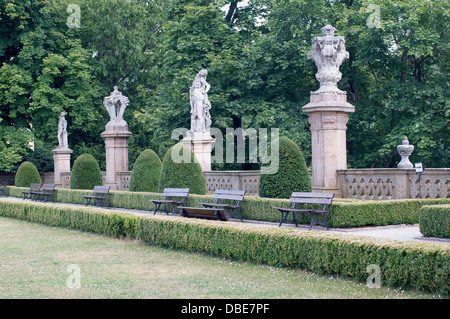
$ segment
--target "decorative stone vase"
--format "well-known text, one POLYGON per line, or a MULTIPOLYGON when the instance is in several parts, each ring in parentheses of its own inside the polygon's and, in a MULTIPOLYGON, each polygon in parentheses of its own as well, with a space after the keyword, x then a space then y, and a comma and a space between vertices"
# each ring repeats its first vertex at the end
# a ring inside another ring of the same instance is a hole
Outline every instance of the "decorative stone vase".
POLYGON ((400 162, 397 166, 399 168, 414 168, 413 164, 409 161, 409 157, 412 153, 414 149, 414 146, 409 144, 409 142, 406 136, 405 136, 403 141, 402 144, 397 146, 397 150, 401 157, 402 158, 400 162))

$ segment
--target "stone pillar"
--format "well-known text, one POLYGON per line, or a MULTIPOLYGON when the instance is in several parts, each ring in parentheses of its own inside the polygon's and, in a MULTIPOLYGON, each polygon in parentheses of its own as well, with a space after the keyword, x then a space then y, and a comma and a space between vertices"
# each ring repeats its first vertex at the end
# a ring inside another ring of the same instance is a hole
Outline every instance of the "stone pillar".
POLYGON ((63 182, 61 178, 61 173, 66 172, 70 172, 71 170, 70 161, 72 150, 68 148, 57 148, 53 150, 52 150, 54 162, 54 181, 55 187, 59 188, 63 188, 63 182))
POLYGON ((311 126, 312 166, 312 187, 313 191, 324 192, 334 192, 337 196, 341 197, 339 185, 339 181, 336 170, 347 169, 346 140, 346 125, 348 121, 348 113, 354 111, 354 107, 346 102, 346 95, 324 95, 311 95, 311 102, 303 107, 303 111, 309 114, 309 122, 311 126), (322 105, 325 101, 330 106, 322 105), (337 105, 339 100, 341 105, 337 105))
POLYGON ((105 186, 110 186, 112 191, 120 189, 120 180, 118 172, 128 172, 128 140, 132 133, 128 131, 128 126, 123 117, 124 112, 130 100, 120 92, 117 86, 114 86, 114 89, 110 96, 104 98, 103 103, 107 110, 110 116, 110 120, 107 124, 104 132, 100 135, 105 139, 106 157, 106 177, 105 186))
POLYGON ((320 89, 310 94, 310 102, 301 109, 308 114, 311 126, 312 146, 312 190, 319 192, 333 192, 338 197, 342 197, 339 186, 339 179, 336 170, 347 169, 346 142, 346 124, 348 120, 348 113, 354 112, 354 106, 348 103, 346 92, 337 89, 337 82, 341 79, 342 75, 339 70, 339 66, 348 57, 348 53, 345 49, 345 41, 343 37, 334 35, 335 28, 327 24, 322 30, 323 36, 314 38, 312 42, 312 49, 308 54, 308 58, 314 60, 318 69, 316 77, 320 84, 320 89))
POLYGON ((203 172, 207 171, 211 171, 211 159, 212 143, 216 140, 208 134, 189 134, 189 131, 187 136, 183 138, 181 142, 190 148, 195 155, 196 159, 200 165, 203 172))
POLYGON ((111 190, 119 190, 119 179, 118 172, 127 172, 129 168, 128 157, 128 140, 133 134, 127 130, 127 125, 123 126, 107 126, 106 129, 101 135, 105 139, 106 156, 106 182, 105 186, 111 186, 111 190))

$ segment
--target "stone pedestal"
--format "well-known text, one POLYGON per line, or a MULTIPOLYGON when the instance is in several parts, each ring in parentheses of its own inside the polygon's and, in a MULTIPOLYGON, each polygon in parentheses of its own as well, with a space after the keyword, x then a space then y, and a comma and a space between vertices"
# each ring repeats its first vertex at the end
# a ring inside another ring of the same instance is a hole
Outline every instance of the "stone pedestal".
POLYGON ((339 186, 339 179, 336 170, 347 169, 346 142, 346 124, 348 121, 348 113, 354 112, 354 106, 348 103, 344 92, 329 93, 325 92, 320 93, 312 92, 309 103, 303 107, 303 111, 309 114, 309 123, 311 124, 312 150, 312 190, 319 192, 332 192, 336 194, 336 197, 342 197, 339 186))
POLYGON ((125 121, 117 119, 107 123, 105 131, 100 135, 105 139, 106 157, 106 177, 105 186, 111 186, 111 190, 115 190, 119 189, 119 179, 118 172, 128 172, 128 140, 132 133, 128 131, 128 126, 125 121))
POLYGON ((53 150, 52 150, 54 162, 54 181, 55 187, 60 188, 62 187, 63 182, 61 178, 61 173, 66 172, 70 172, 71 170, 70 161, 72 150, 68 148, 59 148, 59 147, 53 150))
POLYGON ((211 159, 212 143, 216 140, 211 137, 209 133, 188 132, 188 135, 180 141, 189 147, 190 147, 195 156, 196 159, 200 165, 203 172, 211 170, 211 159))

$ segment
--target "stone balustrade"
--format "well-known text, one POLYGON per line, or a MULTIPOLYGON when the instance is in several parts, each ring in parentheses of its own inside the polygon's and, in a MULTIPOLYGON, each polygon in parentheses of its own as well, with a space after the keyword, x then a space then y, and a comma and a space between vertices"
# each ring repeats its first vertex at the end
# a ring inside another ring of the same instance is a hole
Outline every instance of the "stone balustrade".
MULTIPOLYGON (((419 181, 414 169, 404 169, 393 168, 389 169, 357 169, 337 170, 340 188, 343 198, 374 200, 405 199, 410 198, 419 198, 419 181)), ((205 171, 206 192, 212 194, 217 189, 240 190, 245 190, 247 196, 260 196, 258 191, 260 176, 260 171, 256 170, 252 171, 205 171)), ((421 194, 423 198, 445 198, 450 197, 450 169, 446 168, 428 168, 423 173, 421 179, 421 194)), ((119 190, 129 190, 129 185, 131 172, 118 172, 119 186, 119 190)), ((62 188, 70 188, 70 172, 61 172, 62 188)), ((103 178, 105 184, 105 172, 102 172, 103 178)))
MULTIPOLYGON (((357 169, 337 170, 340 185, 340 189, 344 198, 376 200, 419 198, 419 183, 418 176, 414 169, 403 169, 394 168, 390 169, 357 169)), ((428 168, 423 173, 421 179, 421 194, 422 198, 445 198, 450 197, 450 169, 446 168, 428 168)))
POLYGON ((256 170, 254 171, 206 171, 204 172, 206 183, 206 193, 214 193, 216 189, 237 190, 246 190, 246 196, 258 196, 259 194, 258 190, 260 177, 260 171, 256 170))

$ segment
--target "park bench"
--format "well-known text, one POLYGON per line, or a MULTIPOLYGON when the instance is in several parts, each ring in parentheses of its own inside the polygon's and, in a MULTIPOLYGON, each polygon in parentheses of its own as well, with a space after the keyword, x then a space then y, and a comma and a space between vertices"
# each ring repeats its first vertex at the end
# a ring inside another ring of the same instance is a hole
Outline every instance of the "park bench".
POLYGON ((28 199, 33 199, 33 193, 35 192, 39 192, 41 189, 42 184, 32 183, 30 186, 30 190, 28 191, 22 191, 23 196, 23 200, 28 199))
POLYGON ((185 203, 189 193, 190 189, 188 188, 165 188, 162 194, 164 196, 164 200, 150 200, 155 206, 154 215, 158 210, 169 214, 170 211, 168 210, 166 205, 169 204, 173 206, 172 213, 175 214, 177 206, 183 206, 185 203), (161 209, 161 207, 162 206, 165 208, 161 209))
POLYGON ((86 207, 90 204, 93 199, 95 206, 101 206, 101 205, 109 208, 107 200, 108 195, 110 190, 110 186, 95 186, 93 190, 93 195, 86 195, 82 196, 86 199, 86 207))
POLYGON ((207 208, 220 208, 224 209, 227 213, 228 218, 232 217, 233 212, 237 212, 238 217, 242 222, 242 218, 240 212, 241 203, 244 199, 245 191, 237 190, 239 191, 233 190, 215 190, 213 197, 216 201, 216 203, 198 203, 207 208), (229 201, 233 202, 233 204, 230 204, 229 201), (224 203, 223 201, 228 201, 224 203))
POLYGON ((0 185, 0 196, 4 196, 7 197, 6 188, 6 179, 4 183, 5 184, 0 185))
POLYGON ((53 203, 54 201, 53 195, 54 193, 55 184, 43 184, 39 191, 33 191, 31 192, 32 196, 32 199, 36 200, 40 200, 41 199, 46 202, 46 200, 47 202, 50 198, 53 203))
POLYGON ((187 207, 182 207, 182 206, 177 208, 181 216, 188 218, 195 218, 213 220, 226 221, 228 220, 227 215, 224 209, 212 208, 187 207))
POLYGON ((296 226, 298 226, 297 222, 295 218, 295 213, 299 212, 302 213, 307 213, 311 215, 311 220, 309 229, 311 230, 314 225, 322 225, 327 227, 327 231, 329 229, 328 225, 326 221, 326 217, 328 206, 331 205, 334 194, 332 193, 308 192, 293 192, 290 199, 290 203, 294 203, 292 208, 287 208, 273 207, 278 210, 279 210, 281 214, 281 218, 279 226, 281 227, 282 223, 287 221, 288 214, 292 212, 292 222, 294 222, 296 226), (320 214, 323 220, 320 224, 317 220, 320 214), (316 207, 323 205, 321 209, 316 207), (302 205, 302 208, 299 208, 298 205, 302 205), (308 204, 308 207, 303 206, 308 204))

